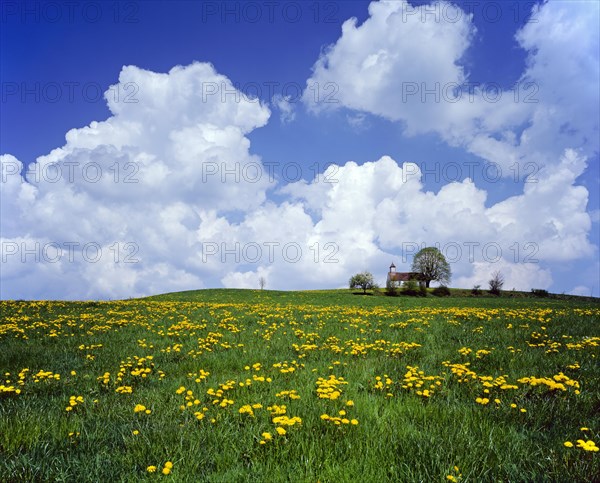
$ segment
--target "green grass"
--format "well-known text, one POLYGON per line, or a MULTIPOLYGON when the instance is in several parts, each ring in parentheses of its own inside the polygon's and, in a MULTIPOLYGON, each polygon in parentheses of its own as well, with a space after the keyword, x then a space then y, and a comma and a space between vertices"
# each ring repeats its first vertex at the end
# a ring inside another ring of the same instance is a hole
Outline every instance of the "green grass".
POLYGON ((600 472, 600 453, 576 447, 578 439, 600 442, 599 300, 569 297, 538 298, 510 292, 501 297, 473 297, 459 291, 446 298, 359 296, 345 290, 289 292, 242 290, 205 290, 168 294, 136 300, 108 302, 0 302, 0 481, 142 481, 163 479, 177 481, 446 481, 449 474, 462 481, 596 481, 600 472), (301 423, 286 428, 286 436, 278 436, 267 406, 286 404, 286 416, 301 418, 301 423), (318 398, 316 380, 333 376, 344 379, 338 399, 318 398), (563 383, 562 388, 528 384, 523 378, 533 376, 563 383), (186 393, 176 393, 182 385, 201 403, 182 410, 186 393), (324 414, 358 420, 358 424, 335 424, 320 418, 324 414), (39 370, 60 374, 60 379, 33 380, 39 370), (450 363, 475 374, 462 379, 451 371, 450 363), (261 403, 251 417, 238 411, 243 405, 261 403), (275 395, 284 390, 295 390, 301 399, 283 399, 275 395), (85 402, 66 412, 71 396, 82 396, 85 402), (201 370, 211 373, 199 382, 187 375, 201 370), (206 394, 232 380, 221 396, 206 394), (160 474, 167 460, 174 464, 170 476, 160 474), (134 413, 137 403, 148 407, 152 414, 134 413), (501 389, 500 375, 517 389, 501 389), (407 367, 415 367, 416 379, 407 381, 407 367), (116 393, 119 386, 131 386, 132 394, 116 393), (144 376, 130 374, 138 367, 150 370, 144 376), (282 372, 279 363, 294 367, 294 372, 282 372), (417 393, 428 387, 432 392, 430 397, 417 393), (475 401, 484 396, 490 400, 485 406, 475 401), (436 377, 416 388, 426 375, 436 377), (265 431, 274 437, 261 445, 265 431), (206 414, 202 420, 195 419, 194 411, 206 414), (146 471, 151 464, 157 467, 156 474, 146 471), (223 398, 234 402, 221 409, 223 398), (411 349, 399 343, 416 343, 411 349))

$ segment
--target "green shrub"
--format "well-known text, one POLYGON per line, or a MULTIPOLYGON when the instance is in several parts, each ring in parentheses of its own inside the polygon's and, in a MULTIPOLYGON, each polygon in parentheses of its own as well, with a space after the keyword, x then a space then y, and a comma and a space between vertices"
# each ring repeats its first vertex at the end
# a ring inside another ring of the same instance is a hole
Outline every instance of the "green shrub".
POLYGON ((414 280, 408 280, 404 285, 402 289, 402 294, 405 295, 411 296, 415 296, 419 295, 419 292, 417 284, 414 280))
POLYGON ((437 287, 432 291, 432 295, 440 297, 445 296, 449 296, 451 295, 450 291, 447 286, 442 285, 442 286, 437 287))
POLYGON ((389 296, 397 296, 398 294, 398 290, 396 282, 388 280, 386 283, 386 287, 385 294, 389 296))

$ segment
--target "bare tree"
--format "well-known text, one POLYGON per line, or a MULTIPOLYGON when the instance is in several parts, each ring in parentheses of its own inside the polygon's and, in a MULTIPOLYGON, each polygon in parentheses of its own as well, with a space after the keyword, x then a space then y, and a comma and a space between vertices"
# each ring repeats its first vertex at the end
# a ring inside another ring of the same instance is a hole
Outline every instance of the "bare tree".
POLYGON ((263 290, 267 283, 265 278, 266 277, 262 276, 259 278, 259 282, 260 290, 263 290))
POLYGON ((492 277, 489 281, 489 292, 495 295, 499 295, 504 283, 504 277, 500 271, 496 271, 492 273, 492 277))

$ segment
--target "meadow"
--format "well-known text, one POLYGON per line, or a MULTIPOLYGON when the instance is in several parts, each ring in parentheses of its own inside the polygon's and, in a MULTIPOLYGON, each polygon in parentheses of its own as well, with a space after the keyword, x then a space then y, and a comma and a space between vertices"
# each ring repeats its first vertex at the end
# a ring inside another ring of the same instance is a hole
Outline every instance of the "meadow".
POLYGON ((358 296, 346 291, 284 292, 241 290, 207 290, 112 302, 0 301, 0 482, 45 481, 199 481, 222 482, 254 481, 361 482, 404 481, 600 481, 600 304, 598 300, 473 297, 426 298, 358 296))

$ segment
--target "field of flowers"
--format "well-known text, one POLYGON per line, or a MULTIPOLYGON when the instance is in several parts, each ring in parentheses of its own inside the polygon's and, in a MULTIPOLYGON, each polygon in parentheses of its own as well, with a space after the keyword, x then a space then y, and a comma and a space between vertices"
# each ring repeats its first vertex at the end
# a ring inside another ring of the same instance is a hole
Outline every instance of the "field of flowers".
POLYGON ((117 302, 0 302, 0 481, 322 481, 597 481, 600 477, 600 304, 591 302, 495 298, 416 299, 354 296, 348 293, 287 293, 225 290, 196 292, 117 302))

